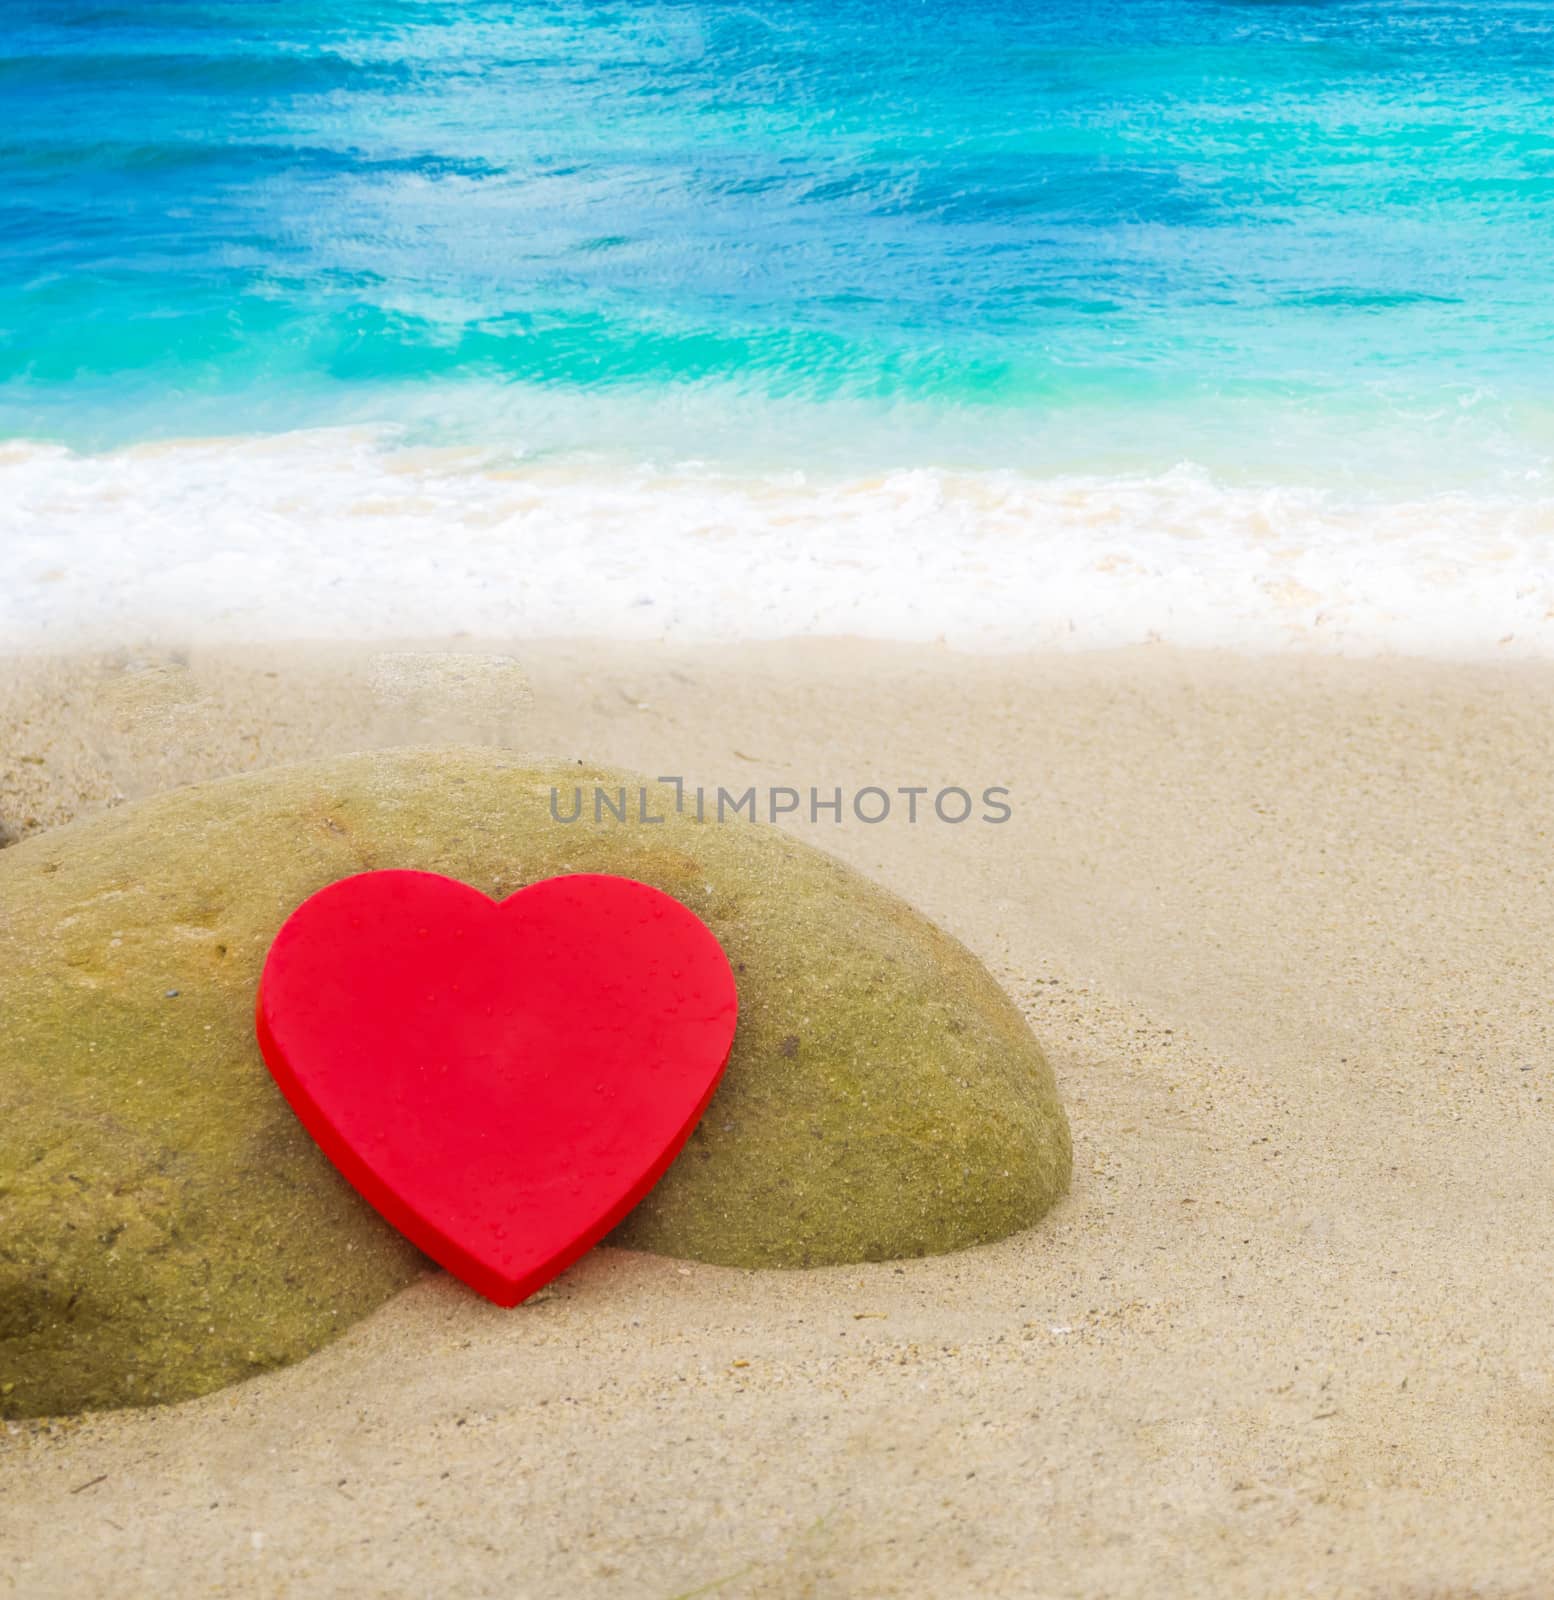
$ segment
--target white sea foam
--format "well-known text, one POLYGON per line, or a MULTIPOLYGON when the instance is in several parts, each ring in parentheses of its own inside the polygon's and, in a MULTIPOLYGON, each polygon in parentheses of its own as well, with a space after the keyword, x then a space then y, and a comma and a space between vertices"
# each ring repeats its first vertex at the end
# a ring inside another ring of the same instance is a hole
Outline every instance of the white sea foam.
POLYGON ((369 432, 334 430, 249 439, 190 441, 85 456, 40 444, 0 447, 0 530, 6 553, 0 645, 24 650, 155 636, 200 641, 436 635, 664 637, 685 640, 820 634, 939 640, 963 649, 1092 648, 1150 641, 1240 649, 1536 657, 1554 655, 1554 493, 1346 499, 1332 490, 1230 486, 1190 467, 1141 478, 1055 477, 917 469, 843 481, 787 472, 733 476, 700 466, 499 465, 489 453, 412 450, 369 432))

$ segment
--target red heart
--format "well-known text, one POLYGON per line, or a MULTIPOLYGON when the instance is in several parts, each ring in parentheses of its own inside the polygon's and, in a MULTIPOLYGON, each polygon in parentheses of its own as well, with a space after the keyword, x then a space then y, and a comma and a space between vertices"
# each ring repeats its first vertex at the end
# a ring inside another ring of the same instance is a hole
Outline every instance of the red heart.
POLYGON ((385 1218, 440 1264, 499 1305, 514 1305, 572 1263, 630 1211, 667 1168, 705 1109, 730 1054, 738 995, 727 960, 714 935, 691 911, 653 887, 624 878, 586 874, 547 878, 497 903, 466 884, 431 873, 379 870, 344 879, 311 896, 285 922, 268 953, 257 1000, 257 1032, 264 1059, 293 1109, 338 1169, 385 1218))

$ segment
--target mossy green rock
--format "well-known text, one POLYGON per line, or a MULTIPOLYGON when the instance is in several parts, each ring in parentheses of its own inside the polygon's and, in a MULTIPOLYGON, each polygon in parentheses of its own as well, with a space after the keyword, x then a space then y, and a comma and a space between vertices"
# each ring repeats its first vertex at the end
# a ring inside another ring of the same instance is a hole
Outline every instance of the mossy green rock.
POLYGON ((253 1000, 263 957, 282 919, 312 891, 358 870, 410 866, 454 875, 496 896, 563 871, 613 871, 652 883, 694 909, 719 936, 738 976, 742 1013, 730 1065, 710 1109, 672 1169, 614 1237, 626 1246, 731 1265, 781 1267, 925 1255, 992 1240, 1033 1223, 1067 1187, 1069 1138, 1049 1067, 1015 1007, 963 946, 847 867, 769 827, 677 817, 670 790, 648 790, 649 823, 638 821, 638 780, 482 751, 367 753, 177 790, 19 843, 0 854, 0 1415, 21 1416, 185 1398, 312 1351, 422 1272, 428 1264, 337 1177, 272 1084, 253 1041, 253 1000), (632 821, 592 820, 594 783, 628 786, 632 821), (567 815, 575 783, 584 787, 584 819, 567 826, 552 817, 553 785, 567 815))

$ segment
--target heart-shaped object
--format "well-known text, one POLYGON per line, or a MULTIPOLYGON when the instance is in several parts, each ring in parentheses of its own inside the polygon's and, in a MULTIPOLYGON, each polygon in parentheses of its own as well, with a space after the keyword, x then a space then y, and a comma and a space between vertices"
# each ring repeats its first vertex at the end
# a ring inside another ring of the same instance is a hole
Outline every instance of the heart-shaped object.
POLYGON ((385 1218, 440 1264, 499 1305, 515 1305, 578 1258, 627 1214, 668 1167, 706 1107, 729 1056, 739 1004, 733 976, 716 937, 688 908, 649 885, 610 875, 580 874, 546 879, 497 902, 457 880, 416 871, 374 871, 337 882, 310 897, 285 922, 268 953, 257 1000, 257 1032, 264 1059, 293 1109, 338 1169, 385 1218))

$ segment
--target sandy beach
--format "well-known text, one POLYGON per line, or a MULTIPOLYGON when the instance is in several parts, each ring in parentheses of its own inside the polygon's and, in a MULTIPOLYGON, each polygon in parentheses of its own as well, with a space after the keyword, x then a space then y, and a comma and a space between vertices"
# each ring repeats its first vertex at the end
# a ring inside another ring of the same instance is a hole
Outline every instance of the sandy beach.
POLYGON ((969 657, 930 647, 813 643, 699 649, 588 643, 485 645, 517 659, 461 699, 384 709, 367 649, 210 655, 132 681, 194 686, 127 696, 119 662, 23 658, 0 671, 0 823, 26 832, 179 782, 364 744, 479 738, 713 784, 1008 786, 1008 824, 787 823, 909 899, 980 954, 1013 995, 1054 1062, 1075 1138, 1074 1190, 1038 1228, 994 1246, 936 1259, 792 1273, 741 1272, 601 1249, 529 1305, 504 1313, 434 1273, 301 1364, 176 1407, 9 1425, 0 1441, 0 1593, 30 1597, 103 1595, 1108 1596, 1536 1597, 1554 1594, 1554 1092, 1547 1017, 1554 817, 1554 672, 1546 667, 1239 658, 1153 649, 1100 655, 969 657))

